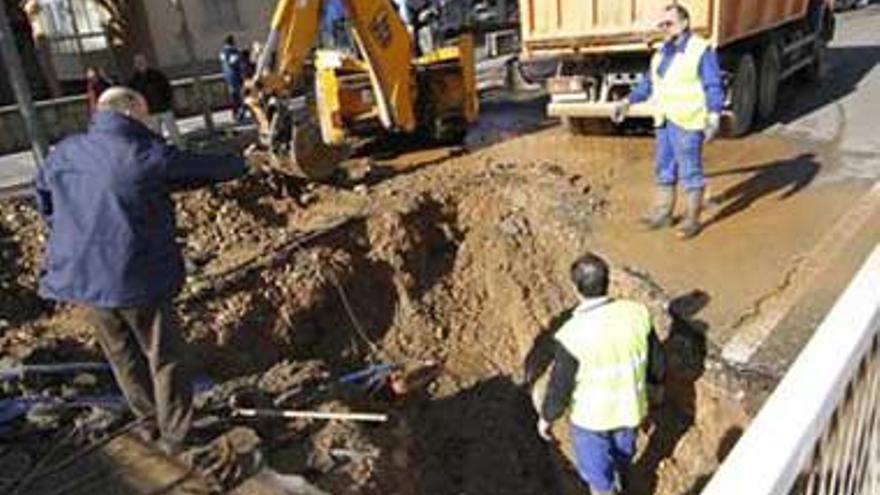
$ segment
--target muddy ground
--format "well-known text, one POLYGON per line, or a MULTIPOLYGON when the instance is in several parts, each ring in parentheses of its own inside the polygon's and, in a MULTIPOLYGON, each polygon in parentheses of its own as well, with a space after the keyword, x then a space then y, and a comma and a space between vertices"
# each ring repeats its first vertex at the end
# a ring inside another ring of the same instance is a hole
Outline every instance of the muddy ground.
MULTIPOLYGON (((826 246, 825 237, 877 177, 876 133, 871 133, 877 90, 875 8, 867 13, 839 16, 839 33, 829 52, 831 84, 785 88, 780 122, 744 140, 720 140, 707 148, 710 204, 707 231, 690 243, 678 243, 670 232, 648 233, 635 227, 650 198, 653 143, 642 129, 623 129, 633 136, 571 137, 545 118, 543 101, 484 102, 482 116, 463 149, 402 150, 379 146, 346 165, 348 173, 333 185, 310 185, 274 171, 256 172, 244 180, 178 196, 181 236, 192 276, 176 304, 198 368, 222 383, 221 391, 237 391, 258 404, 304 382, 308 392, 373 362, 390 361, 403 365, 411 389, 401 397, 331 388, 333 393, 296 395, 286 406, 389 413, 390 422, 374 426, 333 422, 246 423, 261 433, 269 464, 281 472, 303 474, 322 489, 339 494, 584 494, 573 471, 564 425, 557 426, 558 446, 539 441, 526 385, 544 356, 545 342, 576 300, 566 277, 568 263, 587 249, 599 249, 614 262, 614 292, 649 302, 673 364, 665 400, 642 433, 631 493, 696 494, 739 435, 771 383, 762 376, 730 372, 716 358, 747 321, 766 310, 762 302, 792 297, 791 277, 813 264, 811 246, 826 246)), ((34 294, 43 229, 29 202, 0 203, 0 353, 3 365, 101 359, 91 332, 71 308, 46 304, 34 294)), ((12 442, 0 443, 0 493, 14 466, 28 465, 65 434, 16 423, 12 442)), ((0 398, 48 392, 64 394, 103 388, 102 381, 82 377, 75 383, 21 383, 3 387, 0 398)), ((773 367, 782 369, 809 336, 815 322, 796 318, 782 331, 773 367)), ((105 476, 70 493, 136 493, 105 476)), ((844 235, 826 245, 852 245, 844 235)), ((860 257, 847 251, 847 267, 860 257)), ((838 269, 841 285, 851 275, 838 269)))
MULTIPOLYGON (((241 181, 178 195, 180 234, 191 275, 178 303, 184 333, 192 345, 198 369, 220 381, 262 376, 262 392, 275 395, 293 382, 264 386, 299 362, 313 363, 326 378, 377 362, 398 362, 406 371, 431 370, 401 398, 346 394, 320 399, 317 406, 332 410, 363 409, 388 412, 392 421, 373 427, 338 423, 288 423, 281 441, 266 441, 270 462, 278 471, 304 473, 319 487, 338 494, 516 494, 583 493, 572 467, 564 425, 558 426, 559 445, 545 444, 536 436, 527 383, 542 364, 547 339, 577 300, 566 277, 569 262, 594 246, 593 227, 598 220, 608 221, 617 212, 609 178, 587 174, 537 154, 505 156, 479 140, 468 148, 413 151, 401 157, 358 158, 347 165, 348 176, 335 185, 309 185, 275 171, 256 171, 241 181), (379 454, 345 462, 329 459, 326 453, 338 447, 379 454)), ((701 294, 674 298, 637 267, 616 266, 613 292, 649 303, 673 361, 666 402, 655 409, 641 439, 641 451, 632 477, 633 493, 695 494, 749 419, 745 411, 712 377, 702 328, 690 321, 701 294), (664 309, 670 301, 678 318, 671 319, 664 309)), ((0 205, 0 231, 3 235, 0 351, 7 363, 65 361, 99 355, 93 338, 73 307, 47 305, 34 294, 43 229, 28 200, 0 205)), ((490 122, 481 135, 500 140, 523 129, 493 128, 490 122)))

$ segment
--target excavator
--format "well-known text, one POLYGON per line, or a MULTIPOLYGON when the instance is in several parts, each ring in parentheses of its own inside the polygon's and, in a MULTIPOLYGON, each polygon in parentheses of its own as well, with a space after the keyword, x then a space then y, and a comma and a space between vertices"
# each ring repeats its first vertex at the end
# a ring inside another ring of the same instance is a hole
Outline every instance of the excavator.
POLYGON ((259 147, 268 152, 274 166, 312 181, 327 181, 358 144, 384 135, 399 135, 446 144, 460 142, 465 138, 469 125, 477 120, 479 114, 473 40, 468 33, 449 40, 438 40, 431 36, 430 17, 423 12, 414 28, 406 24, 391 0, 280 0, 272 18, 270 34, 257 63, 254 78, 246 84, 245 100, 260 130, 259 147), (352 46, 348 49, 318 46, 324 11, 330 1, 340 1, 345 12, 344 22, 352 46))

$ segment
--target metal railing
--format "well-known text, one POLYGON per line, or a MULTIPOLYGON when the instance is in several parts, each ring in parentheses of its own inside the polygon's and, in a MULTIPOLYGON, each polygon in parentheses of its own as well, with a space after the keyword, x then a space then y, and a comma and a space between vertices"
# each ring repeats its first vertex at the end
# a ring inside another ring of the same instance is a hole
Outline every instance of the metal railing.
POLYGON ((880 247, 878 245, 827 316, 703 492, 703 495, 783 495, 787 494, 820 495, 880 494, 880 247))

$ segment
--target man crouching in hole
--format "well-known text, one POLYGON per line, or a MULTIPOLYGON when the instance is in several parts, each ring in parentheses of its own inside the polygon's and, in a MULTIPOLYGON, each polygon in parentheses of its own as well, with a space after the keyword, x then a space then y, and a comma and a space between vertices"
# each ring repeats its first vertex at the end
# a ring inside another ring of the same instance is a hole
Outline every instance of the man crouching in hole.
POLYGON ((39 295, 52 300, 81 305, 113 370, 117 382, 136 417, 151 425, 140 430, 141 437, 157 440, 160 448, 169 455, 179 454, 192 440, 191 427, 193 411, 191 379, 185 365, 186 348, 175 318, 172 301, 184 284, 184 262, 176 237, 174 206, 170 195, 172 190, 234 179, 246 173, 244 158, 233 154, 194 154, 166 144, 163 139, 148 128, 149 110, 142 94, 124 87, 113 87, 102 93, 87 133, 66 138, 54 148, 39 171, 35 182, 38 208, 48 224, 48 237, 40 283, 39 295))
POLYGON ((666 369, 666 357, 654 330, 649 310, 644 304, 608 297, 609 269, 607 262, 591 252, 576 260, 571 266, 570 275, 580 297, 580 303, 555 336, 555 350, 553 368, 544 391, 539 381, 534 391, 539 414, 538 432, 543 439, 551 441, 551 425, 570 408, 571 435, 578 474, 595 495, 615 495, 623 493, 625 475, 635 455, 638 428, 647 417, 649 406, 648 389, 650 385, 661 391, 666 369))

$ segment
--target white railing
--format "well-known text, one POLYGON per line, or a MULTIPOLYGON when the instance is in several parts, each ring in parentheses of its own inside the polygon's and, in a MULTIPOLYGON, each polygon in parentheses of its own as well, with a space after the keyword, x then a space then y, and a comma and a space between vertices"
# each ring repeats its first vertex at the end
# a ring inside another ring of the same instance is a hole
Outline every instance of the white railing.
POLYGON ((704 490, 702 495, 778 495, 795 494, 818 495, 880 494, 880 246, 878 246, 846 289, 727 458, 704 490))

